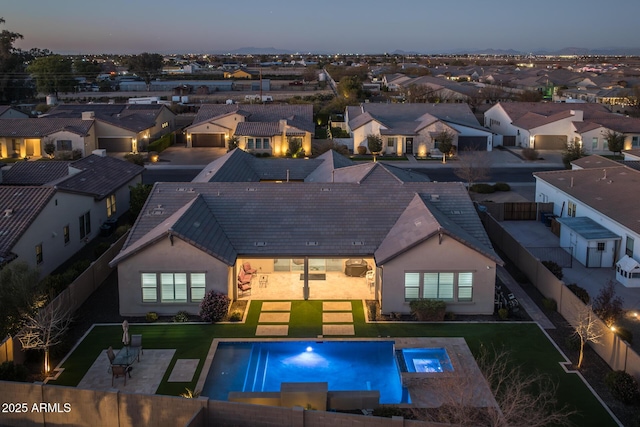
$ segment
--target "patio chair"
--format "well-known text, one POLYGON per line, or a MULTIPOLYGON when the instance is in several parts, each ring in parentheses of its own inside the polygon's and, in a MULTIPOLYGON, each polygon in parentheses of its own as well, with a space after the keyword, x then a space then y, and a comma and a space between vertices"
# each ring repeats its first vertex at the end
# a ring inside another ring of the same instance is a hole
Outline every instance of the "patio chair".
POLYGON ((368 270, 366 273, 366 277, 367 283, 370 288, 373 288, 375 284, 375 274, 374 270, 368 270))
POLYGON ((109 346, 107 350, 107 356, 109 360, 109 365, 108 372, 111 372, 111 367, 113 362, 115 358, 115 355, 111 346, 109 346))
POLYGON ((242 282, 238 281, 238 288, 241 293, 241 296, 244 296, 245 292, 249 292, 249 296, 251 293, 251 287, 252 289, 250 282, 244 283, 240 283, 242 282))
POLYGON ((138 363, 140 360, 140 356, 141 352, 143 355, 142 340, 142 335, 140 334, 134 334, 132 335, 131 336, 131 341, 130 346, 139 348, 138 357, 137 356, 138 363))
POLYGON ((116 365, 112 365, 111 369, 112 371, 112 388, 114 384, 114 378, 117 378, 121 376, 124 377, 124 385, 126 386, 127 377, 127 373, 131 378, 130 372, 132 368, 128 366, 116 365))
POLYGON ((258 271, 250 266, 252 265, 248 262, 244 262, 246 263, 243 263, 242 270, 244 270, 245 273, 253 275, 254 274, 258 271))

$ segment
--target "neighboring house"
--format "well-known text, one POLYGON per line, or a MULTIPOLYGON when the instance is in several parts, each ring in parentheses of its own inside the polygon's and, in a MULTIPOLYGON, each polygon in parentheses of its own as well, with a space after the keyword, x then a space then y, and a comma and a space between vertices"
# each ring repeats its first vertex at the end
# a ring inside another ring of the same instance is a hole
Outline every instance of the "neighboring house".
POLYGON ((231 71, 225 71, 224 74, 224 78, 227 79, 251 79, 258 74, 254 71, 251 71, 245 68, 241 68, 231 71))
POLYGON ((42 276, 51 272, 84 247, 86 243, 100 233, 101 226, 108 222, 112 224, 129 209, 129 187, 141 182, 142 167, 117 159, 105 156, 101 153, 71 162, 54 161, 48 162, 19 162, 3 169, 0 178, 0 266, 17 259, 38 268, 42 276))
POLYGON ((640 176, 640 171, 619 164, 613 165, 598 155, 580 159, 579 167, 584 169, 533 173, 536 180, 536 202, 552 202, 554 206, 553 211, 561 225, 561 246, 569 248, 573 256, 588 267, 611 267, 625 255, 640 261, 640 224, 636 215, 640 210, 640 199, 632 195, 640 176))
POLYGON ((447 301, 447 312, 490 315, 494 309, 495 266, 502 263, 493 249, 464 186, 459 183, 436 183, 412 180, 411 174, 400 178, 380 163, 353 164, 332 152, 316 158, 316 169, 305 171, 310 160, 298 160, 300 168, 292 168, 292 159, 259 160, 237 149, 205 168, 199 178, 190 183, 157 183, 121 251, 110 264, 118 267, 120 306, 121 315, 143 315, 151 310, 168 316, 182 310, 196 314, 204 294, 211 290, 220 291, 234 300, 248 297, 237 289, 237 278, 245 262, 258 270, 251 293, 261 299, 377 299, 383 313, 409 313, 411 299, 434 298, 447 301), (289 175, 293 169, 299 182, 271 179, 289 175), (251 170, 245 173, 236 170, 244 166, 251 170))
POLYGON ((0 158, 19 158, 46 157, 45 148, 46 144, 54 143, 56 152, 71 157, 75 151, 79 156, 86 156, 93 150, 97 148, 96 127, 93 118, 59 118, 44 117, 40 118, 11 118, 0 120, 0 158))
POLYGON ((9 106, 4 106, 0 105, 0 119, 24 118, 29 118, 28 114, 9 106))
POLYGON ((458 152, 469 150, 490 151, 492 147, 492 133, 480 125, 467 104, 383 104, 365 103, 358 106, 350 106, 346 108, 345 118, 349 132, 353 139, 353 146, 348 148, 355 151, 360 146, 367 147, 367 134, 381 135, 383 142, 383 153, 390 155, 412 154, 422 157, 429 155, 442 155, 438 149, 438 137, 445 131, 454 136, 453 144, 458 152))
POLYGON ((256 153, 267 153, 274 156, 285 156, 289 150, 292 142, 299 143, 306 155, 311 154, 311 141, 315 130, 312 105, 276 105, 214 104, 206 104, 201 106, 192 125, 186 128, 187 138, 187 147, 223 147, 228 148, 228 139, 234 135, 239 138, 239 147, 245 150, 256 153))
POLYGON ((592 119, 604 119, 612 115, 605 106, 596 104, 537 103, 527 102, 513 102, 509 103, 498 103, 484 113, 484 124, 494 133, 502 136, 502 146, 519 146, 537 149, 549 149, 560 150, 565 148, 568 143, 579 143, 584 140, 578 131, 585 123, 589 123, 590 127, 585 129, 585 133, 592 131, 591 125, 592 119))
POLYGON ((105 149, 109 152, 137 152, 145 149, 149 142, 175 130, 175 114, 164 104, 61 104, 50 110, 46 117, 67 118, 82 118, 95 121, 95 136, 97 143, 97 148, 105 149))

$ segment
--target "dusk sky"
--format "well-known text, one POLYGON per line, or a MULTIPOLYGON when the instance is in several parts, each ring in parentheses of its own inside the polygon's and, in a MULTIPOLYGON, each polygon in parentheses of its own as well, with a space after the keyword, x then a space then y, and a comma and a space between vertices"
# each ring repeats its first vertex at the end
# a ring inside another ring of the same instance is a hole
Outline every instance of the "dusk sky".
POLYGON ((60 53, 140 53, 145 51, 164 53, 201 53, 227 51, 245 47, 274 48, 305 52, 380 53, 398 50, 435 53, 492 48, 527 52, 575 47, 583 48, 640 47, 637 31, 640 2, 625 0, 540 0, 533 2, 502 0, 471 1, 381 0, 356 1, 350 0, 301 1, 285 0, 201 1, 154 0, 107 0, 103 1, 55 0, 0 0, 0 15, 7 21, 1 28, 21 33, 25 38, 16 45, 24 50, 36 47, 60 53))

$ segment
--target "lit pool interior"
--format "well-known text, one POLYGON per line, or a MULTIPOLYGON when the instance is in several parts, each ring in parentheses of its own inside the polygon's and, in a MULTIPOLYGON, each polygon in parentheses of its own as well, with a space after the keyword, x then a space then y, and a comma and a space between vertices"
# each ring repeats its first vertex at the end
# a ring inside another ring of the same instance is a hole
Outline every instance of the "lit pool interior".
POLYGON ((281 382, 327 382, 329 391, 369 390, 380 390, 380 403, 410 403, 407 390, 403 389, 393 341, 288 341, 286 342, 219 342, 201 394, 215 400, 227 400, 229 392, 280 392, 281 382))
POLYGON ((401 353, 398 358, 402 371, 406 372, 429 373, 451 372, 455 371, 445 348, 406 348, 397 351, 401 353))

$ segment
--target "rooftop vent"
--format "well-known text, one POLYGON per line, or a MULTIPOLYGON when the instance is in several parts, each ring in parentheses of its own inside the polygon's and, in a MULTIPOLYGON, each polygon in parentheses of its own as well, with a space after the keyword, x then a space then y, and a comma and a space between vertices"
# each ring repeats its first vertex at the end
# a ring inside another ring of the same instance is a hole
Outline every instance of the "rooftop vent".
POLYGON ((324 187, 322 188, 321 189, 322 192, 327 192, 331 191, 331 188, 326 187, 324 187))
POLYGON ((318 246, 318 242, 316 241, 307 241, 306 244, 306 246, 318 246))
POLYGON ((431 194, 430 196, 430 200, 433 201, 439 201, 440 199, 440 195, 438 194, 431 194))
POLYGON ((247 188, 247 191, 251 192, 255 192, 259 190, 258 189, 254 187, 251 187, 247 188))
POLYGON ((4 212, 4 217, 7 218, 12 216, 13 214, 13 209, 5 209, 4 212))
POLYGON ((463 213, 462 212, 461 210, 453 210, 452 209, 451 214, 455 215, 459 215, 463 213))
POLYGON ((263 247, 267 245, 267 242, 263 241, 257 241, 259 242, 254 242, 254 245, 257 247, 263 247))
POLYGON ((352 245, 355 246, 364 246, 365 242, 363 241, 352 241, 352 245))

